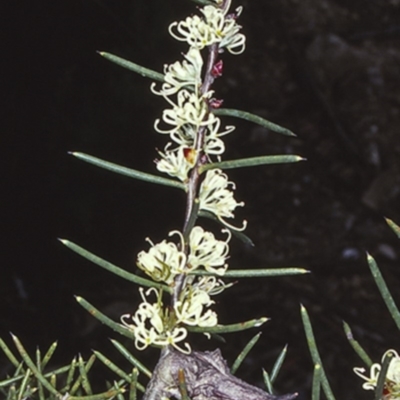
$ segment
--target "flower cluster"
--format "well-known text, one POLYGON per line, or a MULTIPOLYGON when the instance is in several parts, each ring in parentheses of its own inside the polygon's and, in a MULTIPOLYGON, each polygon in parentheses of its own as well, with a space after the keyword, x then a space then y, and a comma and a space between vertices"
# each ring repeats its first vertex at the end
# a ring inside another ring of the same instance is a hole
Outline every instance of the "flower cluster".
MULTIPOLYGON (((242 9, 238 8, 235 14, 227 16, 227 12, 211 5, 205 7, 201 10, 203 18, 196 15, 188 17, 184 21, 172 23, 169 28, 170 33, 176 40, 185 41, 193 48, 202 49, 215 43, 218 43, 221 49, 226 47, 228 51, 234 54, 239 54, 243 52, 245 47, 245 36, 239 32, 241 27, 236 23, 236 19, 240 14, 242 9)), ((229 9, 229 3, 226 9, 229 9)))
MULTIPOLYGON (((171 107, 164 110, 161 119, 156 119, 154 127, 157 132, 169 135, 171 142, 167 143, 163 151, 158 151, 160 157, 156 162, 158 170, 187 183, 191 172, 196 166, 200 157, 209 162, 216 156, 218 161, 225 150, 225 146, 221 137, 232 132, 235 128, 230 125, 221 130, 221 120, 211 112, 214 107, 219 107, 221 101, 213 98, 214 92, 203 85, 202 74, 204 63, 201 52, 204 47, 217 44, 219 53, 225 48, 235 54, 243 51, 245 44, 245 36, 239 32, 241 27, 235 22, 242 9, 238 9, 234 14, 226 14, 230 4, 230 0, 223 10, 216 6, 209 5, 201 9, 202 16, 192 16, 183 21, 172 23, 169 30, 175 39, 187 41, 190 47, 183 60, 164 67, 164 82, 159 90, 154 82, 151 86, 151 90, 156 94, 164 97, 171 107), (201 129, 201 138, 198 136, 201 129)), ((225 174, 218 170, 207 172, 204 183, 200 188, 200 209, 213 213, 219 220, 229 227, 234 228, 226 223, 225 218, 234 218, 233 212, 236 207, 243 204, 234 201, 233 194, 234 185, 229 183, 225 174)), ((207 71, 214 79, 222 74, 222 61, 215 61, 211 71, 207 71)))
POLYGON ((155 245, 150 239, 146 239, 152 246, 148 252, 142 251, 138 254, 137 262, 137 266, 153 279, 158 282, 162 282, 169 285, 173 283, 175 277, 180 274, 187 274, 201 267, 207 271, 219 275, 223 275, 228 267, 226 263, 229 250, 228 243, 231 237, 230 232, 224 230, 229 235, 226 241, 217 240, 211 232, 204 231, 200 226, 195 226, 191 232, 189 240, 189 250, 187 255, 182 250, 185 246, 184 239, 180 231, 170 231, 169 237, 175 234, 180 237, 180 241, 179 246, 172 242, 168 242, 165 240, 155 245))
MULTIPOLYGON (((226 49, 233 54, 240 54, 245 48, 245 38, 236 21, 241 9, 229 14, 230 0, 223 2, 217 1, 200 9, 201 16, 191 16, 180 22, 170 24, 169 31, 174 38, 188 43, 189 49, 180 61, 164 66, 164 81, 159 88, 154 82, 150 87, 154 94, 162 96, 170 105, 155 122, 154 127, 157 132, 168 135, 170 139, 162 151, 158 150, 159 158, 156 162, 157 169, 189 186, 193 170, 198 170, 195 194, 199 202, 198 211, 211 213, 225 226, 231 229, 245 229, 246 222, 242 228, 235 228, 226 222, 226 218, 234 218, 234 209, 245 204, 235 201, 233 193, 235 186, 220 169, 210 169, 198 178, 202 165, 220 160, 225 148, 222 137, 235 129, 232 125, 221 129, 221 121, 212 111, 220 106, 223 101, 213 98, 214 93, 210 88, 211 82, 222 74, 222 61, 218 61, 216 57, 226 49), (202 49, 213 45, 214 56, 212 65, 203 61, 202 49), (206 64, 207 70, 203 71, 206 64)), ((170 287, 174 293, 170 307, 163 305, 163 290, 152 288, 146 291, 139 289, 143 301, 133 315, 127 314, 121 317, 123 325, 134 333, 136 347, 141 350, 149 346, 172 346, 183 352, 190 352, 189 344, 177 345, 187 338, 187 327, 212 328, 218 324, 218 316, 210 308, 214 303, 213 296, 221 292, 227 287, 220 278, 224 275, 228 267, 227 263, 231 233, 227 228, 222 230, 228 237, 224 240, 219 240, 211 233, 196 225, 184 233, 171 231, 169 236, 178 236, 177 243, 168 239, 155 244, 148 238, 151 248, 147 251, 141 251, 137 257, 137 266, 154 281, 170 287), (201 276, 192 273, 200 268, 210 275, 201 276), (157 296, 154 302, 148 300, 153 295, 157 296)))
MULTIPOLYGON (((185 348, 178 347, 176 343, 186 338, 187 332, 181 324, 190 326, 211 327, 217 325, 217 316, 215 312, 206 309, 215 302, 210 297, 223 291, 225 287, 222 281, 212 276, 205 276, 195 282, 191 281, 181 292, 178 301, 174 304, 173 308, 165 309, 162 302, 162 291, 151 288, 146 292, 141 288, 139 289, 143 301, 134 315, 124 314, 121 319, 123 324, 134 332, 136 347, 141 350, 150 345, 161 346, 172 345, 182 351, 190 351, 189 345, 185 342, 185 348), (146 298, 153 292, 157 295, 157 301, 151 305, 146 298)), ((174 242, 163 241, 157 244, 147 239, 152 246, 148 252, 142 251, 138 254, 137 266, 141 269, 155 281, 172 285, 176 276, 182 274, 186 275, 191 272, 202 267, 207 271, 219 275, 223 275, 227 268, 226 262, 229 250, 228 243, 231 236, 229 230, 227 241, 217 240, 212 233, 204 231, 201 227, 197 226, 192 229, 190 236, 188 256, 178 248, 184 248, 184 240, 182 234, 177 231, 172 231, 169 235, 179 235, 181 242, 178 247, 174 242)))
MULTIPOLYGON (((386 356, 390 354, 392 358, 390 361, 384 384, 383 396, 382 399, 385 400, 389 400, 400 399, 400 357, 395 350, 391 349, 384 353, 382 359, 382 363, 386 356)), ((375 390, 376 388, 381 369, 381 364, 375 362, 370 368, 370 376, 365 375, 365 369, 361 367, 354 368, 354 372, 360 377, 366 381, 362 386, 364 390, 375 390)))

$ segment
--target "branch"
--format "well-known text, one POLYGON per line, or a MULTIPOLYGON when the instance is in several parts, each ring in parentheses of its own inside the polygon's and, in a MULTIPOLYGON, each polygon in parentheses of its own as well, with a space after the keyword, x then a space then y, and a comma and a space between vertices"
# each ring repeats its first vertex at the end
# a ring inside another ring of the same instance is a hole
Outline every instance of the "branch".
POLYGON ((179 370, 184 372, 187 394, 191 400, 236 400, 240 399, 245 400, 293 400, 297 395, 297 393, 280 396, 271 395, 259 388, 251 385, 239 379, 231 374, 225 360, 222 357, 219 348, 213 351, 199 352, 193 352, 189 355, 184 354, 174 350, 166 349, 161 356, 146 390, 145 394, 142 400, 157 400, 164 397, 181 399, 179 387, 179 370))

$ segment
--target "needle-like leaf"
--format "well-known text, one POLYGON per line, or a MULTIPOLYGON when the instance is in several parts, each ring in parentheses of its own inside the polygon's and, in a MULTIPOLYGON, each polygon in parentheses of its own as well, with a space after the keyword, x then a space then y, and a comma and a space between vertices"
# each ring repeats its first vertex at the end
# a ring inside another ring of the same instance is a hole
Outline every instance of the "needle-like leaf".
POLYGON ((59 239, 60 242, 73 251, 78 254, 97 265, 127 280, 135 283, 142 286, 159 288, 166 292, 171 293, 171 288, 165 285, 157 283, 148 279, 142 278, 119 267, 97 256, 85 249, 70 241, 63 239, 59 239))
POLYGON ((127 60, 120 57, 107 52, 99 51, 98 54, 110 61, 122 67, 139 74, 144 77, 151 78, 151 79, 163 82, 164 80, 164 75, 160 73, 127 60))
POLYGON ((158 176, 140 171, 132 169, 109 162, 87 154, 78 152, 70 152, 70 154, 79 159, 86 162, 96 166, 128 177, 153 183, 168 186, 185 190, 186 189, 184 184, 180 182, 170 179, 158 176))
POLYGON ((214 163, 210 163, 203 165, 200 169, 200 174, 208 170, 218 168, 224 170, 229 169, 249 167, 259 166, 263 165, 280 164, 292 163, 306 160, 302 157, 297 155, 272 155, 270 156, 262 156, 254 157, 223 161, 214 163))
POLYGON ((397 236, 400 240, 400 226, 398 226, 395 222, 388 218, 385 218, 386 221, 389 226, 397 236))
POLYGON ((376 284, 387 307, 393 319, 396 324, 398 329, 400 330, 400 313, 398 308, 395 303, 393 298, 385 282, 377 264, 373 257, 367 253, 367 259, 369 267, 376 284))
POLYGON ((238 369, 248 354, 255 345, 259 339, 261 335, 261 332, 259 332, 249 341, 240 353, 234 362, 231 368, 231 374, 235 374, 238 369))
POLYGON ((275 381, 278 375, 281 368, 286 357, 287 351, 287 345, 285 345, 274 364, 271 374, 271 383, 273 384, 275 381))
POLYGON ((227 325, 219 325, 212 327, 195 327, 187 326, 188 331, 194 332, 205 333, 214 333, 218 334, 225 333, 229 333, 241 331, 252 328, 261 326, 268 321, 268 318, 264 317, 263 318, 250 320, 245 322, 227 325))
POLYGON ((122 355, 132 364, 148 377, 151 378, 152 374, 150 370, 147 368, 122 345, 122 344, 115 340, 111 339, 111 342, 122 355))
POLYGON ((93 316, 106 325, 117 332, 129 338, 129 339, 133 339, 134 337, 133 333, 128 329, 117 323, 113 321, 105 315, 103 314, 92 305, 80 296, 76 296, 77 302, 83 307, 93 316))
POLYGON ((274 123, 252 113, 240 110, 232 109, 221 108, 213 111, 213 113, 217 115, 230 116, 246 120, 255 123, 264 127, 272 131, 288 136, 297 137, 294 133, 288 129, 278 125, 274 123))
POLYGON ((319 400, 320 398, 321 377, 321 367, 319 364, 315 364, 314 367, 313 379, 312 384, 312 400, 319 400))
POLYGON ((314 335, 312 327, 307 311, 303 305, 301 305, 301 315, 306 336, 308 345, 310 352, 314 365, 320 365, 321 373, 321 381, 324 392, 328 400, 335 400, 335 398, 331 388, 324 370, 317 346, 314 335))
POLYGON ((344 321, 343 322, 343 326, 346 336, 349 341, 350 345, 352 346, 354 350, 360 357, 369 368, 373 363, 371 359, 365 351, 358 342, 354 338, 353 334, 349 325, 344 321))
MULTIPOLYGON (((224 278, 245 278, 266 277, 270 277, 283 276, 305 274, 310 273, 310 271, 302 268, 289 267, 287 268, 279 268, 261 269, 233 270, 229 270, 224 273, 224 278)), ((189 273, 190 275, 213 276, 218 276, 217 274, 201 270, 196 270, 189 273)))

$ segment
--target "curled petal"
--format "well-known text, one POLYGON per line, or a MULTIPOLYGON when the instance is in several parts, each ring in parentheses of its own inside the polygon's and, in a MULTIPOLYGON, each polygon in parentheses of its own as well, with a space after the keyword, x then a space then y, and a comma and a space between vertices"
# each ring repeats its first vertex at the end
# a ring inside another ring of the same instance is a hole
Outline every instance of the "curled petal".
POLYGON ((234 227, 225 221, 225 218, 233 218, 234 216, 233 211, 239 206, 244 206, 244 202, 236 202, 233 196, 233 192, 229 188, 234 189, 235 185, 231 182, 228 181, 227 175, 223 173, 219 168, 207 171, 204 181, 201 184, 199 197, 200 205, 200 210, 208 211, 216 215, 216 216, 220 221, 231 229, 240 230, 244 230, 247 224, 246 220, 243 222, 243 226, 240 228, 234 227))

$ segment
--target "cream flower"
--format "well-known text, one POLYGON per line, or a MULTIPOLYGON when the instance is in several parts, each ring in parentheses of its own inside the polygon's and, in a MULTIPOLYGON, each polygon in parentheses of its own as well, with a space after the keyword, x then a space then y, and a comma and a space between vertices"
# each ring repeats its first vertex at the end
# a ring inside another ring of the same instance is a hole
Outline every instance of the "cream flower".
POLYGON ((187 180, 189 171, 192 169, 195 164, 196 160, 196 153, 194 149, 188 148, 184 146, 180 146, 176 149, 170 150, 171 143, 166 145, 164 152, 158 152, 162 159, 156 161, 158 171, 164 172, 171 176, 176 177, 183 182, 187 180))
POLYGON ((206 271, 215 273, 219 275, 223 275, 228 267, 226 260, 228 256, 229 248, 228 243, 231 237, 230 232, 226 230, 228 237, 226 241, 216 240, 214 236, 211 232, 204 231, 200 226, 196 226, 191 230, 189 245, 190 243, 190 250, 188 258, 188 263, 194 270, 201 266, 205 268, 206 271))
POLYGON ((175 312, 178 322, 191 326, 210 327, 217 325, 217 315, 214 311, 210 310, 203 312, 205 307, 212 305, 214 303, 207 292, 198 288, 187 286, 182 296, 183 300, 177 301, 174 307, 175 312))
POLYGON ((158 282, 161 281, 171 285, 176 275, 184 272, 186 264, 186 255, 177 248, 176 244, 165 241, 165 240, 155 245, 148 238, 147 240, 152 246, 148 252, 142 251, 138 254, 137 261, 137 266, 141 269, 153 279, 158 282))
POLYGON ((353 371, 360 377, 366 381, 362 386, 364 390, 374 390, 376 386, 379 375, 380 370, 381 368, 380 364, 374 363, 370 368, 370 376, 365 375, 366 370, 364 369, 366 368, 358 367, 354 368, 353 371))
MULTIPOLYGON (((200 49, 218 42, 220 49, 225 47, 233 54, 239 54, 244 51, 245 45, 245 36, 239 32, 241 28, 236 22, 235 18, 226 14, 230 4, 228 4, 225 11, 219 8, 209 5, 201 9, 203 19, 196 15, 191 17, 187 17, 184 21, 176 22, 172 23, 169 27, 169 32, 176 40, 185 41, 192 47, 200 49)), ((240 14, 242 8, 238 8, 236 15, 240 14)))
MULTIPOLYGON (((226 126, 222 132, 219 132, 221 121, 218 117, 212 116, 214 117, 208 117, 211 119, 206 128, 204 141, 203 150, 207 155, 221 155, 225 150, 224 142, 219 138, 232 132, 236 128, 233 126, 226 126)), ((180 146, 191 147, 195 146, 197 131, 193 125, 183 125, 182 127, 172 132, 171 133, 171 139, 180 146)))
MULTIPOLYGON (((213 43, 219 43, 220 48, 226 47, 231 54, 239 54, 243 52, 245 48, 245 36, 239 33, 241 27, 236 23, 236 19, 240 14, 242 10, 242 7, 237 8, 235 16, 227 16, 221 9, 210 6, 206 6, 201 10, 213 34, 214 39, 213 43)), ((225 8, 228 10, 230 5, 225 8)))
POLYGON ((220 155, 225 151, 225 147, 224 142, 219 137, 224 136, 232 132, 236 128, 233 126, 227 126, 223 132, 219 132, 221 122, 219 118, 215 118, 215 121, 211 124, 207 126, 207 130, 205 135, 205 139, 203 149, 206 154, 213 155, 220 155))
MULTIPOLYGON (((391 349, 384 353, 382 358, 382 362, 388 354, 392 354, 392 359, 390 361, 384 384, 384 392, 383 399, 387 400, 400 399, 400 358, 397 352, 391 349)), ((364 390, 375 390, 381 369, 381 364, 375 362, 370 368, 370 376, 365 375, 365 369, 360 367, 354 368, 353 371, 360 377, 366 381, 362 386, 364 390)))
POLYGON ((179 130, 186 124, 191 124, 197 129, 201 126, 206 126, 214 123, 216 118, 213 114, 208 112, 208 107, 205 100, 212 95, 212 91, 207 93, 201 97, 198 97, 195 93, 191 93, 184 89, 179 91, 177 97, 177 104, 174 103, 165 96, 166 100, 173 106, 172 109, 167 109, 163 111, 162 119, 166 124, 174 126, 172 129, 164 130, 157 128, 161 120, 157 119, 154 126, 156 131, 160 133, 166 133, 171 134, 179 130))
POLYGON ((171 139, 175 142, 181 146, 192 147, 194 146, 197 134, 197 130, 191 125, 183 125, 181 128, 171 133, 171 139))
POLYGON ((184 54, 185 59, 181 62, 177 61, 170 65, 166 65, 164 68, 164 78, 165 82, 160 91, 155 91, 155 82, 151 86, 151 90, 158 95, 168 96, 176 93, 181 89, 188 86, 193 88, 196 93, 201 84, 201 72, 203 65, 203 61, 200 52, 197 48, 191 48, 185 56, 184 54))
POLYGON ((244 206, 244 202, 237 203, 233 196, 233 192, 229 188, 235 189, 234 183, 228 181, 227 175, 223 173, 221 169, 214 169, 207 171, 206 176, 200 187, 199 199, 200 205, 200 210, 208 211, 216 215, 219 220, 231 229, 240 230, 244 230, 247 224, 246 220, 243 222, 243 226, 239 228, 234 227, 226 222, 223 218, 233 218, 234 216, 233 211, 239 206, 244 206))
POLYGON ((223 281, 213 276, 202 276, 197 282, 193 284, 193 287, 199 290, 205 291, 207 293, 211 296, 220 294, 223 291, 228 287, 232 285, 232 284, 225 285, 223 281))
POLYGON ((161 299, 161 292, 157 292, 156 288, 151 288, 145 292, 141 287, 139 290, 143 301, 139 306, 134 316, 127 314, 121 316, 121 321, 123 325, 133 332, 135 339, 135 345, 138 350, 143 350, 150 345, 160 346, 162 347, 170 345, 185 353, 190 353, 190 347, 188 343, 184 343, 184 349, 176 344, 187 338, 187 332, 186 328, 174 326, 170 328, 169 314, 167 310, 163 311, 163 305, 161 299), (157 297, 157 302, 152 304, 147 301, 147 297, 153 292, 157 297))

